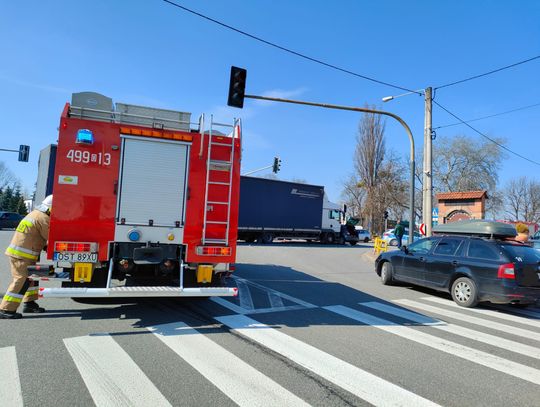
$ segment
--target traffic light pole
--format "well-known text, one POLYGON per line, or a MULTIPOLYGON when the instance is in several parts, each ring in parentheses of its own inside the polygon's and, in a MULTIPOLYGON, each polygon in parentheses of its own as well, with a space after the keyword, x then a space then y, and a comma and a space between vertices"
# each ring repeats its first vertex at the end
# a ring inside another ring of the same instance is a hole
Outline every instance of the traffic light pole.
POLYGON ((408 243, 411 244, 414 239, 414 229, 415 221, 414 208, 415 162, 415 152, 414 139, 410 129, 403 119, 392 113, 373 109, 327 104, 293 100, 253 95, 243 95, 246 98, 271 101, 311 106, 332 109, 343 110, 383 115, 391 117, 398 121, 404 128, 407 133, 410 143, 410 183, 409 204, 410 208, 409 219, 409 232, 408 243))
POLYGON ((248 172, 241 175, 249 175, 254 173, 257 172, 264 170, 269 169, 273 167, 273 165, 269 165, 271 166, 267 166, 254 170, 248 172))

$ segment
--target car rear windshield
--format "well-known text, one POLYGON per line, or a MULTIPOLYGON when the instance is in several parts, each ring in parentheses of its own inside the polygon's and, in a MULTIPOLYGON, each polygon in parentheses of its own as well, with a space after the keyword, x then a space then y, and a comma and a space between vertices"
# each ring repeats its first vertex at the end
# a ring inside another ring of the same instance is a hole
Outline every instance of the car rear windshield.
POLYGON ((540 261, 540 250, 536 249, 532 247, 523 245, 507 244, 500 245, 511 258, 513 262, 514 261, 518 261, 528 263, 536 263, 540 261))

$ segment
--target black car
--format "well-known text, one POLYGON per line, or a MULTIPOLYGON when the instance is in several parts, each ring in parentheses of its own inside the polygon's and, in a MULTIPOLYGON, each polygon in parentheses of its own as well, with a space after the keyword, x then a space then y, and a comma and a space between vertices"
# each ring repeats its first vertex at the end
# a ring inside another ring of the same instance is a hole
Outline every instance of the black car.
POLYGON ((0 229, 12 229, 17 227, 19 223, 24 217, 24 216, 14 212, 10 212, 0 211, 0 229))
POLYGON ((416 241, 409 246, 405 246, 399 251, 382 253, 375 261, 375 268, 383 283, 387 285, 395 281, 405 282, 442 291, 449 292, 456 303, 461 306, 472 307, 483 301, 526 305, 534 303, 540 298, 540 250, 525 244, 511 240, 506 235, 465 233, 459 232, 438 235, 416 241))

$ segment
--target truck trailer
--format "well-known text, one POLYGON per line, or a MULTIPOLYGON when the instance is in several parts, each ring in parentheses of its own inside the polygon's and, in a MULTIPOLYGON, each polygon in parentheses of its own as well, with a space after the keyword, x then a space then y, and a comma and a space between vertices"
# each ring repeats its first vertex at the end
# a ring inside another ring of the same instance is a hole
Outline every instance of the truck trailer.
POLYGON ((316 241, 327 244, 348 243, 355 245, 359 240, 353 225, 346 225, 344 221, 345 211, 338 205, 328 200, 323 186, 246 176, 241 176, 240 187, 240 210, 238 228, 238 239, 249 243, 256 242, 265 244, 270 243, 276 238, 297 239, 316 241))
POLYGON ((54 193, 47 256, 52 261, 56 276, 64 276, 61 288, 40 288, 41 297, 235 296, 238 289, 226 286, 225 277, 229 275, 236 256, 241 148, 241 123, 236 119, 229 124, 207 121, 202 114, 197 123, 192 123, 190 113, 118 103, 113 104, 112 99, 93 92, 73 93, 71 104, 66 103, 60 119, 58 143, 42 150, 38 178, 44 184, 37 187, 43 194, 54 193))

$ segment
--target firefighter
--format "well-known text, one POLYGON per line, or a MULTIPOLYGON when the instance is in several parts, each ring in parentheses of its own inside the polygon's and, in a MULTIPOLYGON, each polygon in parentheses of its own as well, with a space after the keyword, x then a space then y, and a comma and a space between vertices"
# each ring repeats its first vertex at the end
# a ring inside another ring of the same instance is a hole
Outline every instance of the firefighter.
POLYGON ((46 311, 35 302, 38 298, 39 282, 28 278, 28 266, 34 265, 39 258, 41 252, 47 244, 52 204, 52 194, 45 198, 41 204, 20 222, 5 253, 10 258, 12 281, 7 290, 0 305, 0 318, 7 319, 18 319, 23 316, 15 311, 23 301, 23 313, 41 313, 46 311))

